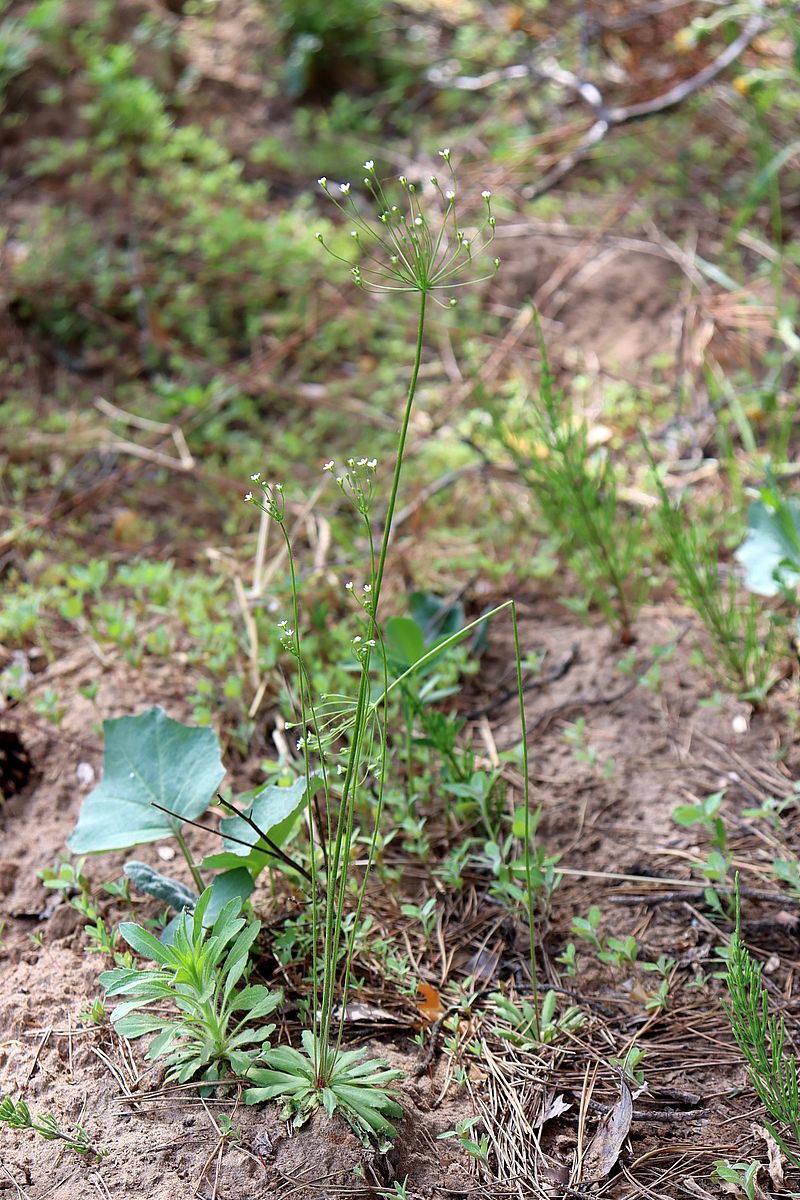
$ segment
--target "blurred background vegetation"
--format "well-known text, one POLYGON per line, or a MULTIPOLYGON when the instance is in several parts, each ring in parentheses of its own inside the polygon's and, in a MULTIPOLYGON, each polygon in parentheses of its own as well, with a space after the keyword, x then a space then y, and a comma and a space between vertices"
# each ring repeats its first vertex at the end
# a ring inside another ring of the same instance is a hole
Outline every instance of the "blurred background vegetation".
MULTIPOLYGON (((349 238, 313 182, 321 175, 359 183, 364 159, 375 159, 383 175, 425 180, 447 144, 467 190, 492 189, 503 268, 495 281, 451 311, 435 311, 412 438, 395 587, 438 590, 535 578, 583 611, 593 606, 565 536, 538 509, 525 410, 538 386, 540 353, 531 313, 537 308, 557 380, 568 388, 623 503, 638 522, 647 465, 636 431, 644 424, 660 461, 698 485, 694 501, 725 556, 743 538, 748 485, 761 482, 767 457, 788 475, 797 447, 797 302, 800 271, 800 20, 795 3, 684 2, 415 0, 0 0, 0 360, 0 561, 4 692, 16 704, 33 679, 32 649, 50 663, 79 635, 136 666, 152 656, 181 661, 196 719, 215 722, 243 755, 266 750, 258 715, 280 690, 274 612, 280 577, 252 579, 256 530, 241 495, 252 470, 283 477, 312 560, 343 570, 359 552, 333 498, 310 508, 326 458, 391 449, 414 319, 400 300, 361 296, 319 249, 315 230, 346 258, 349 238), (573 574, 548 585, 565 556, 573 574), (725 473, 702 474, 709 461, 725 463, 725 473)), ((336 660, 339 590, 323 570, 311 622, 323 659, 336 660)), ((49 688, 39 710, 58 723, 64 702, 49 688)), ((652 595, 664 581, 637 559, 652 595)))

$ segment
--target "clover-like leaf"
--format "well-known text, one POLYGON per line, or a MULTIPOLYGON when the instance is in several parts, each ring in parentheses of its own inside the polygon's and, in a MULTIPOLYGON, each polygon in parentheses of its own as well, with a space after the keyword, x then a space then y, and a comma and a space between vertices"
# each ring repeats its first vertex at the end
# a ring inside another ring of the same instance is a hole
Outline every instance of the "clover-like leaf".
POLYGON ((137 716, 104 721, 105 743, 103 781, 84 799, 78 822, 68 842, 71 852, 78 854, 123 849, 173 836, 185 820, 197 819, 207 808, 225 773, 220 757, 219 745, 214 730, 188 726, 169 718, 162 708, 156 706, 137 716), (156 803, 176 815, 171 816, 157 808, 156 803))

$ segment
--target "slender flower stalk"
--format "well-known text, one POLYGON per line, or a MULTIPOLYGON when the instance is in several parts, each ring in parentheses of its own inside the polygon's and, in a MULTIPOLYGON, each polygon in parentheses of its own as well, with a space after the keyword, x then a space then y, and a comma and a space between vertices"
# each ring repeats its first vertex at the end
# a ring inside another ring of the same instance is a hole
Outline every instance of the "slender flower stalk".
MULTIPOLYGON (((482 218, 473 230, 460 224, 456 180, 448 148, 439 152, 448 174, 444 183, 434 176, 430 180, 440 214, 431 219, 416 184, 400 175, 401 204, 391 202, 371 160, 364 164, 367 205, 378 209, 370 220, 348 182, 336 185, 323 176, 318 184, 351 225, 356 264, 328 247, 320 233, 316 237, 335 258, 349 267, 355 284, 366 289, 415 293, 418 298, 414 355, 399 429, 387 508, 380 537, 376 538, 371 517, 378 461, 350 458, 338 474, 333 459, 323 465, 364 523, 369 551, 369 575, 360 589, 349 579, 344 587, 359 608, 363 625, 351 644, 360 671, 355 699, 335 695, 315 704, 309 673, 303 661, 297 576, 285 520, 281 485, 264 485, 258 473, 251 478, 264 495, 244 497, 278 522, 287 546, 292 597, 292 627, 283 621, 282 645, 296 660, 299 676, 300 739, 307 788, 308 820, 312 840, 311 897, 313 952, 313 1029, 303 1041, 314 1074, 297 1090, 298 1071, 302 1076, 302 1058, 296 1051, 276 1050, 274 1067, 265 1073, 259 1097, 289 1095, 288 1108, 302 1120, 320 1103, 330 1104, 337 1077, 353 1054, 342 1047, 344 1015, 360 916, 370 872, 377 851, 387 769, 388 699, 399 680, 390 680, 380 618, 380 606, 410 424, 422 364, 429 298, 453 307, 452 289, 492 276, 501 264, 496 257, 488 274, 475 276, 474 261, 494 240, 495 222, 488 189, 481 194, 482 218), (367 785, 375 798, 373 828, 349 933, 345 934, 345 909, 350 887, 350 866, 358 793, 367 785), (328 829, 323 863, 318 862, 312 794, 322 786, 328 829), (377 698, 373 684, 373 655, 377 655, 381 674, 377 698), (337 990, 340 994, 340 1017, 335 1038, 333 1029, 337 990), (286 1071, 296 1084, 282 1083, 286 1071)), ((380 1086, 395 1076, 393 1072, 371 1073, 361 1086, 384 1104, 383 1117, 392 1111, 391 1093, 380 1086)), ((529 821, 526 817, 526 882, 531 890, 529 821)), ((522 698, 516 614, 512 606, 520 692, 522 698)), ((357 1129, 359 1123, 342 1099, 338 1105, 357 1129)), ((524 757, 526 814, 528 805, 527 748, 524 757)), ((532 956, 534 935, 532 903, 529 907, 532 956)))

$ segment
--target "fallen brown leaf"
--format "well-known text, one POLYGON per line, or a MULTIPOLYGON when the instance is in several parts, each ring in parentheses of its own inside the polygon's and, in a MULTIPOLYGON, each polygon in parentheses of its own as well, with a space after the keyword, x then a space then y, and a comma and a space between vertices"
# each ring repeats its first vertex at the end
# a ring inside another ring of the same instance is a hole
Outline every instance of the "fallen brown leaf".
POLYGON ((437 990, 429 983, 425 981, 419 981, 417 988, 418 993, 421 998, 417 1001, 419 1011, 427 1023, 432 1023, 439 1019, 444 1013, 444 1006, 437 990))
POLYGON ((545 1102, 543 1111, 536 1123, 536 1128, 541 1128, 547 1121, 555 1119, 571 1108, 572 1104, 566 1100, 563 1094, 545 1096, 545 1102))
POLYGON ((603 1118, 582 1160, 580 1181, 582 1185, 598 1182, 608 1175, 618 1160, 624 1142, 629 1132, 633 1113, 633 1104, 630 1091, 624 1080, 620 1080, 621 1091, 620 1098, 613 1107, 603 1118))
POLYGON ((785 1182, 783 1170, 783 1155, 779 1145, 773 1135, 765 1128, 752 1123, 751 1131, 766 1143, 768 1158, 768 1170, 773 1186, 779 1190, 784 1190, 785 1182))

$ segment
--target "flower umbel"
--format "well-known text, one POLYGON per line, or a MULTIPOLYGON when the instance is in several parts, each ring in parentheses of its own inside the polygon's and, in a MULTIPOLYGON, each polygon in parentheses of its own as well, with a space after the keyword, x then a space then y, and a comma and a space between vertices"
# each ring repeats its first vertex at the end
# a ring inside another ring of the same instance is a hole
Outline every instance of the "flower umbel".
POLYGON ((324 177, 319 181, 321 188, 352 225, 351 237, 362 254, 355 266, 326 246, 322 233, 315 236, 335 258, 349 266, 356 285, 377 290, 425 293, 465 286, 491 277, 501 265, 499 257, 492 260, 493 270, 477 278, 472 274, 473 262, 493 241, 496 222, 492 212, 490 191, 481 192, 483 212, 480 221, 467 230, 459 225, 456 178, 450 158, 450 150, 439 151, 451 176, 443 185, 437 176, 430 176, 430 184, 438 195, 438 212, 432 213, 421 204, 418 187, 403 174, 397 179, 406 197, 403 205, 391 203, 377 174, 372 159, 364 163, 366 174, 363 182, 371 199, 379 207, 374 221, 364 214, 348 183, 337 185, 341 198, 337 197, 324 177))

